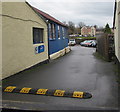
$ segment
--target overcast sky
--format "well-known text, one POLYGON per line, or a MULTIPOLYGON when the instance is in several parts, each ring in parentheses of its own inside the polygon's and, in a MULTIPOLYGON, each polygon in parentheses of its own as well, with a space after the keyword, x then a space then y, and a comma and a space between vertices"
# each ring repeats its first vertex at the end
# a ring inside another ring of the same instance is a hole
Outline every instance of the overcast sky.
POLYGON ((49 14, 62 22, 65 21, 67 22, 70 21, 74 22, 76 25, 80 22, 84 22, 87 25, 92 25, 105 26, 108 22, 112 28, 113 21, 114 5, 114 0, 27 0, 29 4, 30 3, 33 6, 49 14))

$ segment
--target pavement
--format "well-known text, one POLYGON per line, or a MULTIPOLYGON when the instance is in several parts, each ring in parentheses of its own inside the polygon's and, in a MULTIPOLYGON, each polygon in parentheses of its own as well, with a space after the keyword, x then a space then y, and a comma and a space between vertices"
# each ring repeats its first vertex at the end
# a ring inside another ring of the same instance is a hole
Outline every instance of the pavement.
POLYGON ((16 86, 21 88, 24 87, 36 88, 55 89, 60 89, 70 91, 80 91, 87 92, 91 93, 93 97, 89 99, 80 99, 72 98, 60 97, 48 96, 34 95, 28 94, 8 93, 4 93, 2 94, 2 98, 3 108, 21 109, 26 110, 118 110, 118 85, 116 81, 115 70, 114 72, 113 63, 111 62, 106 62, 100 59, 96 58, 93 54, 96 50, 97 49, 93 48, 82 47, 78 45, 79 46, 75 46, 71 47, 72 51, 68 54, 55 60, 50 62, 51 63, 41 65, 17 74, 3 80, 2 83, 3 87, 10 86, 16 86))

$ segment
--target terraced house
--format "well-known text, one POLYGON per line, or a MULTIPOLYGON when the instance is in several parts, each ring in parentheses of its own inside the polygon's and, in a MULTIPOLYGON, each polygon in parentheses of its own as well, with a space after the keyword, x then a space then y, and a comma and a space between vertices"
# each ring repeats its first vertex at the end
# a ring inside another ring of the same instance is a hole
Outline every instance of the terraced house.
POLYGON ((54 59, 65 54, 65 53, 69 52, 68 43, 68 39, 66 39, 67 32, 67 28, 62 23, 55 19, 50 16, 49 15, 46 22, 46 18, 43 18, 45 13, 37 13, 41 11, 36 12, 36 9, 34 8, 26 2, 2 2, 4 3, 0 4, 2 8, 2 11, 0 15, 2 26, 2 41, 0 49, 2 60, 0 60, 0 66, 1 66, 0 70, 0 74, 2 77, 2 79, 12 75, 29 68, 35 65, 45 61, 49 60, 49 58, 54 59))
POLYGON ((81 35, 86 36, 95 36, 96 35, 96 31, 95 27, 91 26, 92 27, 87 26, 83 26, 81 29, 81 35))

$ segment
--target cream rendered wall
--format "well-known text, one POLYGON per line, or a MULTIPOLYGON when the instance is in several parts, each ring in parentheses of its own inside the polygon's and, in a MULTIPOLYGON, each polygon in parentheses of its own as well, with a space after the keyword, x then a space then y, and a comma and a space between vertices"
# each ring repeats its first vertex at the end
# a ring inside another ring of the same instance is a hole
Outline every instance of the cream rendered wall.
POLYGON ((32 66, 43 61, 48 59, 48 49, 47 30, 47 26, 45 22, 25 3, 23 2, 14 3, 16 2, 4 2, 2 5, 2 10, 4 15, 8 15, 14 17, 15 17, 14 19, 12 18, 3 16, 2 19, 2 29, 3 36, 2 34, 3 39, 2 43, 3 43, 2 47, 3 53, 2 57, 3 56, 2 60, 3 60, 2 78, 5 78, 16 73, 32 66), (42 44, 33 45, 33 31, 32 29, 33 27, 44 28, 44 43, 42 44), (35 54, 35 47, 40 45, 45 45, 45 52, 39 54, 35 54), (25 21, 27 20, 33 20, 31 21, 25 21), (15 18, 21 18, 19 19, 15 19, 15 18), (21 20, 22 19, 24 20, 21 20))
POLYGON ((119 61, 120 61, 120 14, 118 14, 120 11, 120 1, 117 5, 116 15, 115 20, 115 27, 114 31, 115 43, 115 53, 119 61))
MULTIPOLYGON (((0 15, 0 80, 2 77, 2 17, 0 15)), ((2 2, 0 2, 0 14, 2 14, 2 2)))
POLYGON ((96 31, 95 27, 91 27, 91 36, 96 35, 96 31))
POLYGON ((118 17, 118 59, 120 63, 120 2, 119 0, 118 7, 118 14, 119 12, 118 17))

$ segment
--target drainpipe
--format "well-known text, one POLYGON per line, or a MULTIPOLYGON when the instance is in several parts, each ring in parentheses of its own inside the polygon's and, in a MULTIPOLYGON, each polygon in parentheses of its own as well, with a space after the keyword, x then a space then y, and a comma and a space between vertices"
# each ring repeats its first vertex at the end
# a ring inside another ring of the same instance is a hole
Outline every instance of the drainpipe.
POLYGON ((49 43, 49 34, 48 36, 49 30, 49 25, 48 27, 49 23, 49 20, 46 20, 47 28, 47 32, 48 44, 48 60, 50 60, 50 56, 49 53, 50 55, 49 43))

